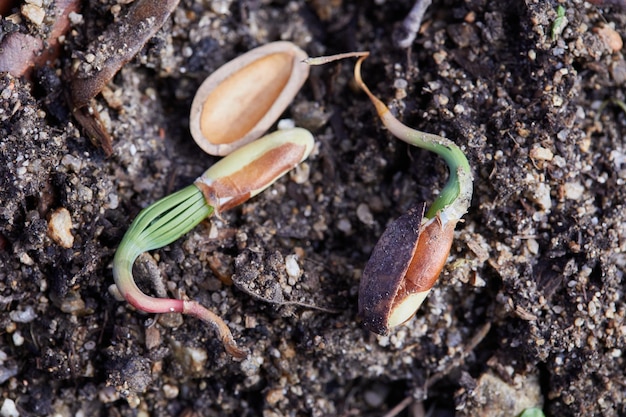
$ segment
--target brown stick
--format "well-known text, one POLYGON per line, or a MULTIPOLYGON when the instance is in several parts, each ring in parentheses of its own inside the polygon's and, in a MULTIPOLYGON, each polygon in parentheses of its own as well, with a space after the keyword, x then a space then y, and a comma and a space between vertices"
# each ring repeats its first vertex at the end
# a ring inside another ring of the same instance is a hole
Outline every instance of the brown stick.
POLYGON ((107 28, 104 33, 90 43, 84 55, 92 54, 94 58, 90 63, 82 62, 71 75, 71 104, 72 110, 77 120, 83 127, 94 143, 102 147, 107 155, 112 154, 111 138, 101 122, 96 110, 91 104, 92 100, 124 65, 133 58, 163 25, 180 0, 137 0, 130 8, 126 14, 107 28))

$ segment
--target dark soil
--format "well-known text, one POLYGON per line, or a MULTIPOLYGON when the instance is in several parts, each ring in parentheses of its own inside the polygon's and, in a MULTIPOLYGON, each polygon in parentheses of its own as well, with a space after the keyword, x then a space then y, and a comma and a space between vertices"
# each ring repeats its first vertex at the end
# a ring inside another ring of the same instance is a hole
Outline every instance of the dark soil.
MULTIPOLYGON (((403 415, 515 416, 527 407, 540 406, 550 416, 625 416, 626 280, 626 113, 609 99, 625 100, 626 61, 618 44, 613 51, 603 34, 626 36, 626 11, 615 6, 573 1, 440 0, 432 5, 410 50, 394 48, 392 33, 412 7, 412 1, 275 1, 183 0, 161 30, 108 85, 107 100, 97 97, 99 109, 113 140, 113 155, 108 158, 83 135, 65 103, 67 80, 61 71, 85 57, 81 53, 126 6, 122 0, 85 1, 53 68, 38 70, 31 81, 1 74, 0 83, 0 406, 14 403, 22 416, 219 416, 381 416, 406 399, 403 415), (201 153, 188 132, 188 112, 195 91, 206 76, 227 61, 252 48, 279 39, 291 40, 313 56, 359 50, 373 53, 364 65, 363 78, 407 125, 452 138, 465 150, 475 175, 474 201, 457 234, 445 272, 414 320, 383 338, 361 329, 356 316, 359 275, 384 227, 419 201, 431 202, 446 179, 446 165, 432 154, 403 145, 382 128, 368 99, 353 86, 351 60, 316 68, 285 116, 304 126, 319 125, 314 132, 319 147, 296 178, 288 176, 241 207, 202 224, 180 240, 141 259, 135 273, 144 290, 154 293, 145 271, 158 271, 170 296, 195 298, 226 319, 238 343, 251 351, 244 361, 230 359, 210 330, 195 318, 139 313, 110 295, 112 257, 127 227, 142 208, 193 181, 217 159, 201 153), (63 207, 71 214, 73 242, 67 250, 50 237, 49 222, 63 207), (553 34, 557 3, 564 5, 567 26, 553 34), (286 258, 296 253, 302 277, 287 275, 286 258), (216 276, 233 274, 234 286, 226 286, 216 276)), ((42 36, 47 31, 25 20, 1 28, 42 36)))

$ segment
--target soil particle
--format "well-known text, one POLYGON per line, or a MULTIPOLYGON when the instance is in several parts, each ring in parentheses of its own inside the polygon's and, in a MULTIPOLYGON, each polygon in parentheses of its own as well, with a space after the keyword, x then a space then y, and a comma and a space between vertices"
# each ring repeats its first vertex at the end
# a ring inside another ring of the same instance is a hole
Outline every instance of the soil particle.
MULTIPOLYGON (((86 49, 129 6, 119 1, 91 2, 72 23, 57 61, 31 81, 0 73, 0 395, 8 408, 12 402, 21 415, 177 416, 182 415, 382 415, 398 404, 421 406, 435 415, 500 415, 488 410, 486 379, 521 390, 549 415, 626 415, 625 387, 626 307, 623 295, 626 265, 626 125, 623 50, 616 41, 626 35, 626 14, 613 2, 564 1, 566 23, 552 39, 557 3, 541 1, 445 0, 432 3, 410 50, 395 49, 391 34, 413 6, 412 1, 182 1, 161 29, 115 77, 95 104, 113 140, 113 154, 107 158, 81 133, 60 96, 47 95, 54 85, 69 88, 63 72, 76 59, 87 65, 86 49), (140 286, 157 295, 149 277, 158 277, 165 295, 196 299, 226 320, 239 344, 250 349, 249 358, 237 362, 226 355, 211 331, 191 317, 145 315, 109 295, 112 257, 126 229, 142 208, 190 183, 217 159, 200 153, 188 131, 189 106, 201 81, 225 62, 258 45, 279 39, 291 40, 312 56, 354 50, 371 50, 362 73, 369 86, 407 125, 448 137, 464 148, 475 174, 475 193, 471 208, 459 227, 445 271, 415 318, 386 337, 374 336, 361 328, 356 313, 360 274, 384 227, 420 201, 431 202, 446 181, 445 164, 430 153, 402 145, 382 128, 367 98, 353 88, 351 61, 317 67, 285 116, 315 128, 316 150, 307 162, 307 172, 287 177, 243 206, 204 223, 168 247, 153 252, 137 269, 140 286), (71 227, 62 229, 63 243, 48 232, 63 209, 70 213, 71 227)), ((9 23, 3 18, 0 37, 15 31, 43 39, 49 23, 9 23)), ((98 63, 106 61, 106 51, 99 51, 98 63)))

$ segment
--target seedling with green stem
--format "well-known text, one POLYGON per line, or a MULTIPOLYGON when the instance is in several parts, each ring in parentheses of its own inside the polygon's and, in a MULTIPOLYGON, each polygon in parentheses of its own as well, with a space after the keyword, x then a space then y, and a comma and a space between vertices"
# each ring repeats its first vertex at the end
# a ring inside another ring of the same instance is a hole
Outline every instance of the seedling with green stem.
POLYGON ((385 127, 397 138, 409 144, 435 153, 444 159, 450 171, 448 182, 423 217, 424 205, 414 208, 389 226, 377 244, 363 272, 359 293, 359 313, 366 328, 376 333, 387 334, 390 329, 407 321, 413 316, 438 278, 450 251, 455 227, 469 208, 473 191, 473 176, 466 156, 457 145, 450 140, 437 135, 419 131, 406 126, 393 116, 385 104, 372 93, 363 81, 361 75, 361 65, 367 54, 358 60, 355 66, 354 74, 357 84, 368 95, 385 127))
POLYGON ((177 240, 206 218, 238 205, 261 192, 283 175, 309 156, 314 143, 312 135, 304 129, 296 128, 272 133, 233 152, 215 164, 191 185, 158 201, 140 212, 125 235, 115 255, 113 263, 113 275, 117 286, 124 298, 137 309, 151 313, 168 313, 175 312, 195 316, 211 326, 215 330, 228 353, 240 359, 246 355, 246 351, 237 346, 227 325, 221 318, 196 301, 152 297, 142 292, 133 279, 132 268, 135 261, 141 253, 163 247, 177 240))
POLYGON ((551 40, 554 41, 559 37, 567 25, 568 24, 568 20, 566 16, 566 10, 564 6, 558 5, 556 9, 557 16, 552 25, 551 30, 551 40))

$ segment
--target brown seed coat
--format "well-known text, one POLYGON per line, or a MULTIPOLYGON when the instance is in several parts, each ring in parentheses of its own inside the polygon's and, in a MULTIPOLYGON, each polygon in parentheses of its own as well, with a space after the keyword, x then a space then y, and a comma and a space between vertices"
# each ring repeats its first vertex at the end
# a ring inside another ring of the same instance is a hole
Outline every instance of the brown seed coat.
POLYGON ((391 223, 380 238, 373 251, 370 258, 363 271, 359 291, 359 315, 363 322, 363 327, 373 332, 384 335, 388 333, 388 319, 395 299, 415 252, 420 234, 420 229, 425 207, 425 203, 420 203, 391 223))
MULTIPOLYGON (((394 323, 390 323, 390 318, 395 310, 412 295, 429 291, 437 280, 448 256, 452 242, 456 223, 451 221, 443 225, 437 217, 422 224, 424 204, 421 203, 393 222, 388 226, 375 247, 362 275, 359 294, 359 314, 363 321, 363 326, 370 331, 383 335, 387 334, 394 323)), ((420 305, 415 305, 416 312, 420 305)))

